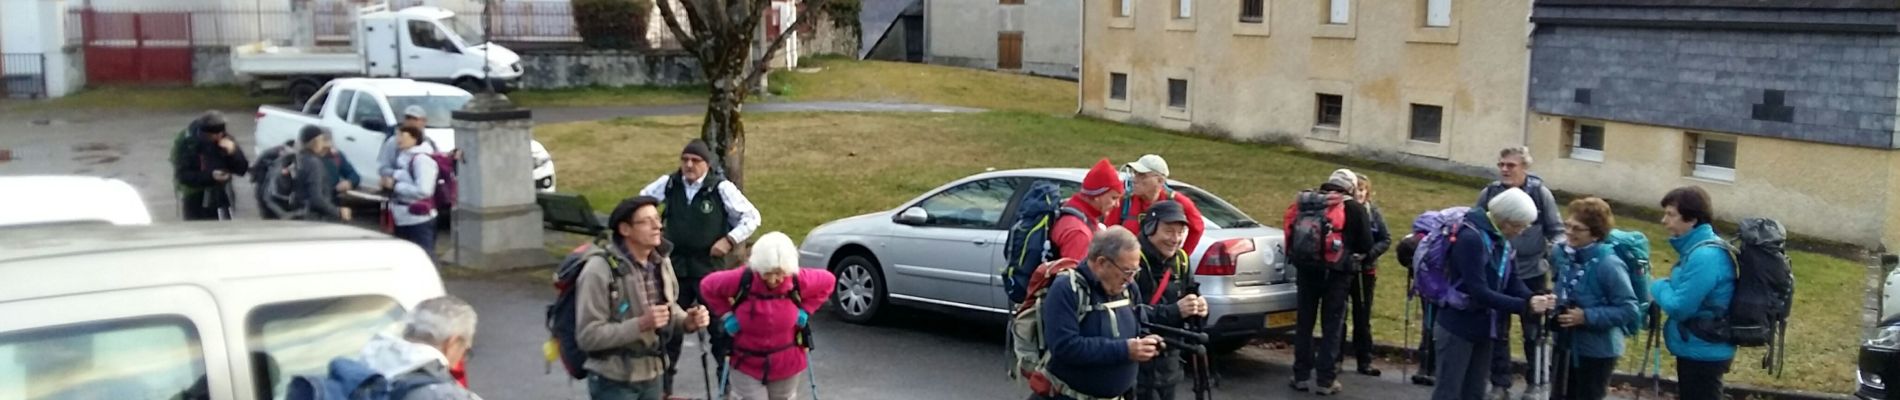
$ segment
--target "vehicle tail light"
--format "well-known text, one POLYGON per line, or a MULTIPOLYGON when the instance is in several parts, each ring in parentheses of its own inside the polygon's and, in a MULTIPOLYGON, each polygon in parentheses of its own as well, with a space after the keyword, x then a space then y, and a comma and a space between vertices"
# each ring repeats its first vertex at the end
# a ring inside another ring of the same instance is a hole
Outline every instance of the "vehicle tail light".
POLYGON ((258 111, 257 113, 256 111, 255 118, 253 119, 260 120, 265 116, 265 113, 262 111, 258 111))
POLYGON ((1256 251, 1255 246, 1251 238, 1240 238, 1222 241, 1212 244, 1205 253, 1196 271, 1197 275, 1231 276, 1236 274, 1238 269, 1237 265, 1239 256, 1256 251))

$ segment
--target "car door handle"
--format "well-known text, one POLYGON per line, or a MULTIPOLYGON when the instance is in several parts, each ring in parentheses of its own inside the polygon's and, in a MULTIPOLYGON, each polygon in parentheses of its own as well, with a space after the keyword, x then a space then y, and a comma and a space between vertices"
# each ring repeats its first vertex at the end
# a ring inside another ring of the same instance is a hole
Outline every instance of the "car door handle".
POLYGON ((986 246, 990 242, 985 239, 973 239, 972 244, 976 246, 986 246))
POLYGON ((356 140, 357 139, 353 136, 347 136, 346 139, 346 141, 355 142, 356 140))
POLYGON ((421 56, 417 55, 411 55, 410 57, 409 55, 409 59, 415 60, 419 60, 421 56))

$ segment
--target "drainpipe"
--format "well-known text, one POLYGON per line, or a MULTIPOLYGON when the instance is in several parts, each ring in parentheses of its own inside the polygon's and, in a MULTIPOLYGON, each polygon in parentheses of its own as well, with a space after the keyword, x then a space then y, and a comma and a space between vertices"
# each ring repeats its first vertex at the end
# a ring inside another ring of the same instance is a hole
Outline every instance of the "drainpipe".
POLYGON ((1081 115, 1083 111, 1084 97, 1084 93, 1083 89, 1086 76, 1085 62, 1086 46, 1087 6, 1089 0, 1078 0, 1079 15, 1078 22, 1078 51, 1076 68, 1077 72, 1076 86, 1077 90, 1075 115, 1081 115))

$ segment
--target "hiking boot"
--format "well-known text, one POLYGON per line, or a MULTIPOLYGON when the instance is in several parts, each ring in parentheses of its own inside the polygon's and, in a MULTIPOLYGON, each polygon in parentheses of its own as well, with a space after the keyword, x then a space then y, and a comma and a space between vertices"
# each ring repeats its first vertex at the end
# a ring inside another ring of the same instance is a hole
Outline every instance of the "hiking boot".
POLYGON ((1297 379, 1290 382, 1289 387, 1297 391, 1301 392, 1305 392, 1309 391, 1310 387, 1310 382, 1305 380, 1297 380, 1297 379))
POLYGON ((1520 395, 1519 400, 1547 400, 1549 397, 1548 385, 1534 385, 1527 388, 1525 392, 1520 395))
POLYGON ((1411 378, 1411 383, 1415 385, 1426 386, 1435 386, 1435 379, 1433 375, 1413 375, 1411 378))
POLYGON ((1321 396, 1331 396, 1340 393, 1343 389, 1343 383, 1336 381, 1329 386, 1316 389, 1314 393, 1321 396))
POLYGON ((1489 400, 1511 400, 1510 392, 1508 387, 1494 386, 1486 397, 1489 400))
POLYGON ((1370 366, 1362 366, 1357 369, 1357 372, 1363 375, 1375 377, 1378 377, 1382 375, 1382 371, 1374 367, 1370 366))

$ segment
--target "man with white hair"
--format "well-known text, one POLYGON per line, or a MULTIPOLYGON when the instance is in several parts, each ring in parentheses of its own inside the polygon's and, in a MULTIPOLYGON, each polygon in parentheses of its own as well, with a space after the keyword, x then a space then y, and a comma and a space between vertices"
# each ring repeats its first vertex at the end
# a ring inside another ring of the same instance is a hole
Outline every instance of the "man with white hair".
POLYGON ((1532 199, 1520 189, 1509 188, 1496 195, 1485 204, 1466 213, 1448 251, 1446 272, 1454 289, 1469 300, 1465 308, 1441 307, 1436 317, 1435 338, 1437 380, 1432 400, 1478 400, 1484 398, 1487 374, 1492 369, 1493 351, 1508 351, 1508 347, 1494 346, 1492 342, 1508 339, 1508 316, 1512 314, 1542 314, 1555 303, 1552 295, 1533 295, 1523 282, 1511 276, 1511 243, 1506 239, 1520 235, 1539 215, 1532 199))
POLYGON ((723 368, 722 386, 733 398, 745 400, 786 400, 796 397, 801 377, 807 368, 810 331, 809 316, 823 305, 837 284, 835 276, 822 268, 799 268, 797 247, 787 235, 778 232, 764 234, 753 246, 746 268, 714 272, 701 281, 701 292, 710 311, 721 316, 722 325, 734 341, 729 368, 723 368))
MULTIPOLYGON (((1534 215, 1529 227, 1521 232, 1507 237, 1515 251, 1515 278, 1522 281, 1532 293, 1549 292, 1547 250, 1557 243, 1564 241, 1564 227, 1557 202, 1551 192, 1540 178, 1528 171, 1533 161, 1527 147, 1514 146, 1501 149, 1498 164, 1499 180, 1481 189, 1475 209, 1484 209, 1499 194, 1510 189, 1518 189, 1532 200, 1534 215)), ((1492 399, 1507 400, 1513 381, 1508 338, 1495 344, 1501 348, 1494 351, 1491 375, 1492 399)), ((1541 323, 1527 314, 1520 317, 1524 337, 1523 344, 1528 365, 1538 366, 1549 361, 1538 359, 1535 339, 1541 335, 1541 323)), ((1540 400, 1548 397, 1547 383, 1532 380, 1535 367, 1525 371, 1528 388, 1523 394, 1523 400, 1540 400)))
POLYGON ((359 353, 363 363, 391 382, 391 392, 389 398, 401 400, 479 400, 480 397, 458 384, 450 373, 451 366, 459 365, 466 357, 475 335, 477 315, 469 304, 454 296, 443 296, 422 301, 408 316, 400 337, 383 334, 372 339, 359 353))

